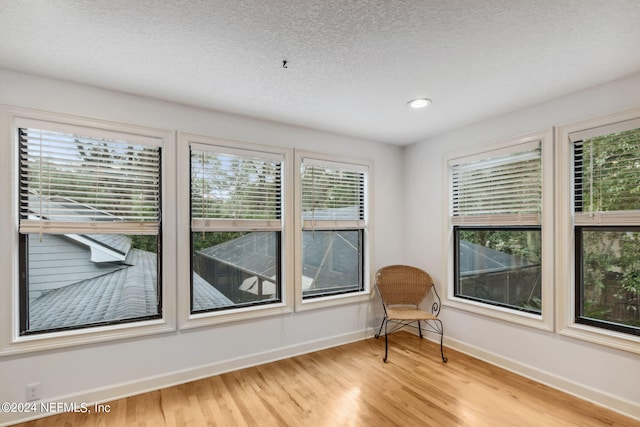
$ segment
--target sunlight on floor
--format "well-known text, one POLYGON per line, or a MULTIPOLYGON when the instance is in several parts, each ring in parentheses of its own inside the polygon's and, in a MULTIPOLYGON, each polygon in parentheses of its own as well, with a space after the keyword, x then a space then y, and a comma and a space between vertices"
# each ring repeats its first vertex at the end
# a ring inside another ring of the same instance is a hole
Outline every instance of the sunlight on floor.
POLYGON ((357 385, 343 394, 339 396, 336 401, 336 405, 333 411, 333 416, 327 416, 324 425, 327 427, 333 427, 337 425, 342 426, 353 426, 358 425, 359 419, 360 389, 357 385))

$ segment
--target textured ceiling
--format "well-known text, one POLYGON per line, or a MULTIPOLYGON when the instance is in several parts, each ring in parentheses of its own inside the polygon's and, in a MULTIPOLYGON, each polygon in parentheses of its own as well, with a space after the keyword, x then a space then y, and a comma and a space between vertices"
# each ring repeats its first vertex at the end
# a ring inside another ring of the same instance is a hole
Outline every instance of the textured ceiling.
POLYGON ((640 0, 449 0, 445 1, 413 0, 0 0, 0 68, 63 79, 135 94, 402 145, 422 140, 439 133, 640 71, 640 0), (434 103, 425 110, 410 110, 405 103, 415 97, 430 97, 434 103))

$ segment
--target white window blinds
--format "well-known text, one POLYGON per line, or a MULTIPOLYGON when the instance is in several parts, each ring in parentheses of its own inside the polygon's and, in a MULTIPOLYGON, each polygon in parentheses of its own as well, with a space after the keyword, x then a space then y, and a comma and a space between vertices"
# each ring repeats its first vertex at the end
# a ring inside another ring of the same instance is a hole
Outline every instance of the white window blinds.
POLYGON ((309 226, 309 220, 317 225, 317 221, 347 221, 352 226, 363 227, 365 218, 365 190, 366 168, 353 165, 331 162, 324 162, 311 159, 303 159, 301 169, 302 183, 301 196, 302 214, 305 226, 309 226))
POLYGON ((509 152, 485 153, 480 157, 457 159, 449 162, 451 191, 450 196, 450 217, 453 225, 467 224, 472 225, 503 225, 512 224, 535 225, 540 223, 542 187, 541 148, 540 140, 515 147, 509 152))
POLYGON ((191 204, 192 226, 194 231, 212 231, 219 227, 223 229, 232 224, 235 228, 244 226, 250 229, 281 229, 282 207, 282 156, 239 150, 234 150, 202 145, 192 145, 191 154, 191 204))
POLYGON ((148 137, 150 144, 126 141, 127 135, 122 135, 122 139, 99 138, 94 136, 83 136, 80 127, 77 133, 73 133, 31 128, 18 128, 18 135, 20 158, 20 233, 34 232, 65 233, 94 231, 119 233, 158 234, 160 218, 160 142, 148 137))
POLYGON ((595 216, 599 216, 605 213, 624 215, 634 211, 636 215, 640 213, 640 128, 636 128, 600 136, 596 136, 574 142, 574 205, 576 216, 576 222, 587 221, 595 216))
POLYGON ((617 211, 640 210, 640 128, 627 131, 574 142, 575 197, 575 211, 590 213, 617 211))

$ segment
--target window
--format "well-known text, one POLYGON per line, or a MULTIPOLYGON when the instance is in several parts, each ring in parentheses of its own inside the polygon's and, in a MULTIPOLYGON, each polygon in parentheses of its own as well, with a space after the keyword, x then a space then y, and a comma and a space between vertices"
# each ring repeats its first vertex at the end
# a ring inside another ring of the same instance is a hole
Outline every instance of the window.
POLYGON ((165 283, 165 271, 172 272, 171 263, 165 261, 176 253, 171 248, 165 252, 163 221, 171 222, 171 208, 166 212, 163 204, 164 176, 173 172, 170 166, 165 170, 164 149, 172 150, 172 137, 168 132, 5 107, 2 112, 13 133, 12 166, 2 171, 12 189, 7 200, 12 200, 15 221, 6 221, 6 245, 15 244, 15 264, 7 261, 5 270, 13 279, 14 287, 3 289, 10 334, 3 336, 1 352, 16 352, 172 330, 174 309, 167 308, 164 299, 171 285, 165 283))
POLYGON ((20 333, 25 334, 161 317, 161 296, 158 258, 160 254, 160 148, 157 142, 146 143, 122 139, 111 139, 88 136, 81 128, 72 133, 52 131, 43 126, 39 128, 18 128, 20 184, 20 333))
POLYGON ((545 133, 495 144, 474 152, 468 151, 445 159, 448 172, 448 214, 451 227, 451 246, 448 250, 453 254, 451 281, 446 304, 546 329, 551 328, 552 304, 544 302, 552 284, 543 281, 553 265, 543 258, 544 243, 551 242, 546 224, 543 231, 544 204, 543 189, 551 181, 543 176, 543 153, 551 135, 545 133))
POLYGON ((366 268, 367 226, 367 185, 369 166, 365 164, 343 162, 306 153, 298 153, 299 181, 299 208, 298 219, 300 226, 300 261, 297 266, 299 270, 298 276, 299 292, 303 301, 319 300, 326 297, 357 295, 368 292, 366 268))
POLYGON ((637 353, 640 347, 640 237, 640 109, 559 127, 558 133, 557 159, 559 168, 556 202, 558 209, 558 236, 556 253, 560 256, 557 271, 558 282, 565 285, 558 287, 559 324, 558 329, 561 334, 637 353))
POLYGON ((282 180, 282 156, 259 152, 192 143, 191 152, 191 313, 282 302, 281 242, 283 211, 282 180))
POLYGON ((608 133, 611 129, 605 129, 602 135, 573 135, 574 204, 576 247, 575 293, 576 297, 576 322, 636 335, 640 334, 640 127, 608 133))
POLYGON ((476 227, 454 226, 455 240, 455 296, 517 310, 540 314, 542 301, 541 294, 541 246, 540 227, 476 227))
POLYGON ((289 212, 293 205, 293 195, 289 193, 291 186, 287 184, 287 171, 292 169, 290 151, 282 148, 258 145, 184 133, 178 133, 178 168, 180 187, 177 196, 179 230, 184 230, 178 237, 178 246, 186 248, 178 253, 178 281, 187 285, 179 288, 178 312, 180 328, 184 329, 291 312, 293 303, 293 285, 287 285, 294 275, 287 270, 293 267, 293 233, 288 231, 293 217, 289 212))

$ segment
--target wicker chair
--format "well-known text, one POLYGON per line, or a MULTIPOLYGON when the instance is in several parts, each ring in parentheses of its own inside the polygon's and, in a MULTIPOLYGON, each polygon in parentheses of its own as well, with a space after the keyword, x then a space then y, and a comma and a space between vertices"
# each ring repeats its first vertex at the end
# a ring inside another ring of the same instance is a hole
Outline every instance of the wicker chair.
POLYGON ((422 337, 422 323, 430 331, 440 335, 440 348, 442 360, 446 363, 448 359, 443 354, 443 325, 441 320, 437 318, 440 310, 440 299, 432 280, 428 273, 418 268, 404 265, 392 265, 381 268, 375 275, 375 285, 382 300, 384 315, 379 331, 375 336, 377 339, 380 335, 384 326, 385 344, 385 355, 383 361, 387 362, 388 352, 388 335, 405 326, 417 327, 413 324, 416 323, 421 339, 422 337), (434 293, 434 299, 430 313, 418 308, 431 289, 434 293), (394 324, 390 331, 387 326, 389 322, 394 324))

